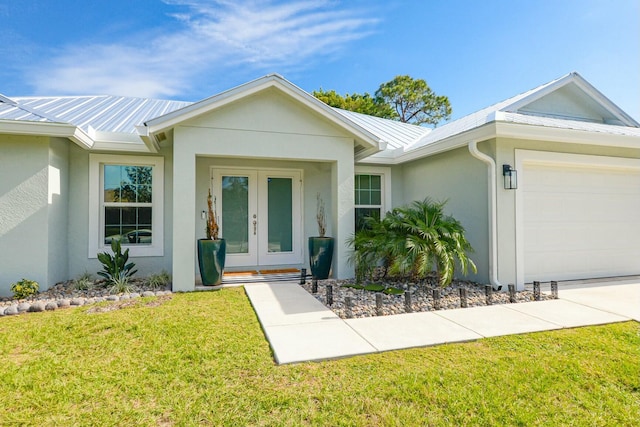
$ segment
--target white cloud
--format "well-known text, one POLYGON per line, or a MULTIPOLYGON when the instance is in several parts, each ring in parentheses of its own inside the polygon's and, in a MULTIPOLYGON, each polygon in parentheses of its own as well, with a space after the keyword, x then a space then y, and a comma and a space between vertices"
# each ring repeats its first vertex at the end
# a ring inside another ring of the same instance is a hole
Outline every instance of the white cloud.
POLYGON ((341 52, 350 42, 368 36, 378 21, 361 11, 342 7, 336 2, 324 0, 278 2, 270 0, 239 1, 163 0, 177 9, 170 17, 170 24, 166 34, 157 37, 158 29, 153 29, 156 36, 152 38, 142 33, 129 37, 126 42, 83 46, 79 43, 64 49, 32 70, 31 77, 37 93, 56 94, 102 93, 149 97, 172 97, 192 90, 196 77, 206 74, 211 79, 239 65, 260 71, 283 71, 300 68, 313 61, 324 60, 341 52))

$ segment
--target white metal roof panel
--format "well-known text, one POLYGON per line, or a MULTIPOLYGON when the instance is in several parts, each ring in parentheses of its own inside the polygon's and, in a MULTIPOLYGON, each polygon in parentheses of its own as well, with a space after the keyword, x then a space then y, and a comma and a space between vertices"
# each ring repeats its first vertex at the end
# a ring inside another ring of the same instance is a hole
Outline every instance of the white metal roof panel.
POLYGON ((430 133, 432 129, 382 118, 370 116, 363 114, 345 110, 334 108, 334 110, 356 124, 365 129, 387 143, 387 150, 392 150, 409 146, 420 138, 430 133))
POLYGON ((143 124, 147 120, 191 104, 190 102, 150 99, 116 96, 103 95, 101 96, 47 97, 19 97, 13 98, 19 105, 23 105, 35 110, 40 111, 47 115, 53 115, 62 122, 69 123, 87 131, 89 127, 99 131, 136 134, 135 126, 143 124))

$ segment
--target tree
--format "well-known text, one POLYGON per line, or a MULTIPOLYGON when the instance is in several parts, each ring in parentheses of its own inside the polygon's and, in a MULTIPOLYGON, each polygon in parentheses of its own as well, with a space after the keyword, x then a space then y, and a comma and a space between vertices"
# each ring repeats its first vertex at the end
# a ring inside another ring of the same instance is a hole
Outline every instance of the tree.
POLYGON ((322 89, 312 92, 313 96, 324 102, 329 106, 342 109, 356 112, 373 116, 391 119, 395 119, 396 115, 393 109, 382 101, 373 97, 369 93, 359 94, 355 93, 342 95, 338 94, 335 90, 325 91, 322 89))
POLYGON ((325 91, 321 89, 313 92, 314 96, 330 106, 373 116, 396 120, 417 125, 429 124, 434 126, 442 120, 448 119, 451 114, 451 108, 448 97, 435 95, 424 79, 414 79, 409 76, 397 76, 391 81, 381 84, 373 97, 368 93, 360 94, 359 93, 340 95, 335 90, 325 91))
POLYGON ((447 120, 450 116, 452 111, 448 97, 436 95, 423 79, 414 79, 407 75, 401 75, 388 82, 382 84, 374 95, 393 108, 399 121, 418 125, 425 124, 435 125, 442 120, 447 120))

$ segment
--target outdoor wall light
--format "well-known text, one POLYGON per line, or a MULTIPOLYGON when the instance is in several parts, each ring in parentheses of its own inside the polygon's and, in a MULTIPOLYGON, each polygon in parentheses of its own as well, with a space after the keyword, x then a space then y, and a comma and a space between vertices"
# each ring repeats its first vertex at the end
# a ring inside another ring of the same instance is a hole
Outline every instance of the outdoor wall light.
POLYGON ((505 189, 517 189, 517 171, 507 164, 503 165, 504 188, 505 189))

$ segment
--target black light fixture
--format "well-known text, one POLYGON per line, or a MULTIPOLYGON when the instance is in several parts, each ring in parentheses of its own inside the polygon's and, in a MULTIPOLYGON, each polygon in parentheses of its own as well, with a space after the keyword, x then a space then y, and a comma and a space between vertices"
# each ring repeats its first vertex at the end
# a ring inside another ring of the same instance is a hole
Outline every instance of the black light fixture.
POLYGON ((504 188, 505 189, 517 189, 517 171, 507 164, 503 165, 504 188))

